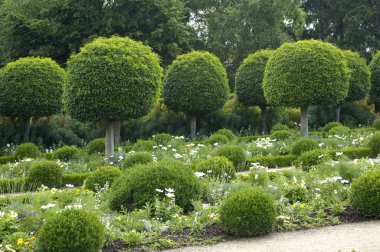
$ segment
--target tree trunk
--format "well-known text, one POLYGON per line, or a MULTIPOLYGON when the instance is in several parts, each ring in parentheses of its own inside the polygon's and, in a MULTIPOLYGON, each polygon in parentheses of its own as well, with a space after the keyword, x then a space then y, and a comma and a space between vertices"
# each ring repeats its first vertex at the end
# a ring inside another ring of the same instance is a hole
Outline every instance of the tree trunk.
POLYGON ((24 129, 23 142, 29 142, 30 139, 29 139, 31 124, 31 118, 29 117, 25 117, 24 120, 24 129))
POLYGON ((121 125, 121 121, 115 121, 114 124, 114 142, 115 146, 119 146, 120 142, 120 137, 121 125))
POLYGON ((308 135, 308 106, 305 106, 301 107, 301 137, 307 137, 308 135))
POLYGON ((196 138, 196 115, 190 115, 190 126, 191 140, 195 140, 196 138))
POLYGON ((262 134, 264 135, 268 134, 268 127, 267 123, 268 117, 268 111, 266 106, 261 106, 260 109, 261 107, 262 119, 262 134))
POLYGON ((107 122, 106 135, 105 153, 106 158, 107 157, 109 157, 113 155, 114 153, 114 138, 115 132, 114 134, 115 124, 113 121, 109 121, 107 122))
POLYGON ((336 121, 339 122, 340 121, 340 117, 341 105, 340 104, 336 106, 335 111, 336 117, 336 121))

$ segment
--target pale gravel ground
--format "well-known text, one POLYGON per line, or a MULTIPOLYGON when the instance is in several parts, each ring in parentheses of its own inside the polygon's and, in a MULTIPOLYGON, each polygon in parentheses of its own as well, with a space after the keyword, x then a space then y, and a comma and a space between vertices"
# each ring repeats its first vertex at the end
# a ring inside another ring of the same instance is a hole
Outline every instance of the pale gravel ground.
POLYGON ((242 239, 224 242, 212 246, 202 247, 191 247, 169 250, 171 252, 257 252, 331 252, 350 252, 354 250, 357 252, 380 252, 380 220, 363 222, 348 224, 343 224, 336 226, 332 226, 316 229, 305 230, 279 233, 274 233, 270 235, 256 238, 242 239))

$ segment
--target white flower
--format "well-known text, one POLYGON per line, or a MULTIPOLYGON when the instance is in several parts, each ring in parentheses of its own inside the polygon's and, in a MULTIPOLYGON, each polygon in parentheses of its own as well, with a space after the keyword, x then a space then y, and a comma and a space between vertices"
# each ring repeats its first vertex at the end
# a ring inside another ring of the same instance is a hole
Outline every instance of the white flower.
POLYGON ((173 148, 172 149, 173 152, 177 152, 177 149, 173 148))
POLYGON ((154 190, 160 193, 162 193, 164 191, 160 189, 156 189, 154 190))
POLYGON ((193 143, 185 145, 188 147, 194 147, 196 145, 193 143))
POLYGON ((68 188, 73 188, 75 186, 71 184, 69 184, 64 185, 68 188))
POLYGON ((0 218, 2 218, 5 214, 5 212, 1 211, 0 212, 0 218))
POLYGON ((169 198, 174 198, 175 196, 175 194, 170 192, 168 192, 164 195, 169 198))
POLYGON ((16 212, 12 211, 11 212, 10 210, 9 215, 12 219, 16 219, 18 216, 18 214, 16 212))
POLYGON ((343 184, 349 184, 349 181, 347 180, 342 179, 341 182, 343 184))
POLYGON ((165 191, 169 193, 173 193, 176 191, 174 189, 170 188, 165 188, 165 191))
POLYGON ((216 142, 215 144, 214 142, 214 146, 218 146, 220 144, 216 142))
POLYGON ((168 148, 164 146, 162 146, 161 149, 163 150, 167 150, 168 148))
POLYGON ((42 206, 41 205, 41 209, 45 210, 46 209, 51 208, 57 206, 55 204, 49 203, 49 204, 42 206))
POLYGON ((206 145, 201 144, 197 144, 198 147, 204 147, 206 145))
POLYGON ((210 206, 210 204, 203 204, 203 209, 208 209, 210 206))
POLYGON ((177 160, 178 159, 182 158, 182 155, 178 153, 175 153, 174 156, 177 160))
POLYGON ((7 147, 10 147, 10 144, 8 142, 7 147))
POLYGON ((337 157, 342 155, 344 153, 342 152, 336 152, 336 154, 335 154, 337 157))
POLYGON ((203 177, 205 174, 206 173, 200 172, 196 172, 194 173, 196 177, 203 177))

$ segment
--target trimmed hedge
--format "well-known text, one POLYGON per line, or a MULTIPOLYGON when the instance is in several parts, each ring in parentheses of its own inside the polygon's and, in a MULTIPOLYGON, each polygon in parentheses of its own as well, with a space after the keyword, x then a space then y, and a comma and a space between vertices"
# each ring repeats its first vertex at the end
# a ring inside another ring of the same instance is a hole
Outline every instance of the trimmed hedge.
POLYGON ((357 148, 353 148, 338 150, 329 150, 328 153, 330 156, 334 158, 335 157, 337 152, 341 152, 345 155, 351 159, 358 159, 372 156, 372 152, 371 148, 367 147, 355 147, 357 148))
POLYGON ((12 163, 16 161, 16 157, 14 156, 9 155, 7 156, 0 156, 0 164, 3 164, 12 163))
POLYGON ((281 156, 259 156, 247 159, 247 169, 248 169, 251 163, 260 163, 260 164, 269 168, 283 167, 292 166, 294 161, 298 158, 297 157, 296 155, 285 155, 281 156))

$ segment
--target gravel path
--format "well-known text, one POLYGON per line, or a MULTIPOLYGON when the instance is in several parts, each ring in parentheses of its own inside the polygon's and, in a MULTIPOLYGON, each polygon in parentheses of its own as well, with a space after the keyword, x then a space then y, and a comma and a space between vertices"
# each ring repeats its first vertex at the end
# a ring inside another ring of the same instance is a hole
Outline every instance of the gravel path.
POLYGON ((295 252, 299 251, 306 252, 350 252, 354 250, 357 252, 380 252, 380 220, 375 221, 363 222, 348 224, 344 224, 336 226, 332 226, 316 229, 305 230, 279 233, 274 233, 270 235, 261 237, 246 239, 242 239, 224 242, 216 245, 204 247, 191 247, 169 250, 167 252, 243 252, 295 252))

